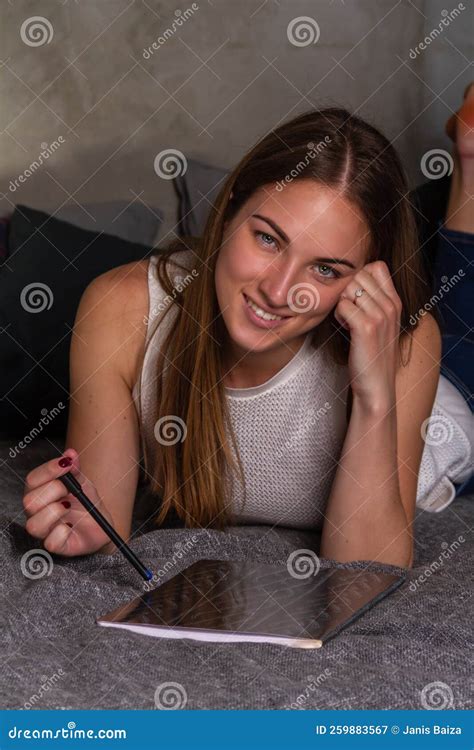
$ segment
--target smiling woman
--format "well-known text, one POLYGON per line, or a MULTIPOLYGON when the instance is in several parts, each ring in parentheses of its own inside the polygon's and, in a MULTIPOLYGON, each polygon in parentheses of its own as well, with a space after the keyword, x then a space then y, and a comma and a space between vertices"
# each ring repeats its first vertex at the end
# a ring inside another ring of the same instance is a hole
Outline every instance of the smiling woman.
MULTIPOLYGON (((321 531, 321 555, 338 560, 372 560, 410 566, 413 558, 412 526, 416 502, 435 511, 452 501, 443 466, 426 436, 429 421, 446 419, 441 401, 453 386, 439 377, 440 335, 434 317, 419 314, 428 298, 405 177, 394 148, 375 128, 341 108, 304 113, 267 134, 237 165, 220 191, 201 238, 180 238, 131 269, 125 266, 96 279, 83 296, 75 324, 71 357, 71 382, 75 397, 70 414, 67 442, 71 468, 79 477, 79 449, 119 533, 128 539, 138 474, 139 442, 143 450, 146 477, 157 500, 155 524, 177 521, 189 527, 225 528, 232 523, 260 523, 321 531), (323 141, 326 145, 315 158, 305 159, 309 146, 323 141), (307 165, 291 182, 285 179, 299 163, 307 165)), ((100 549, 105 541, 90 527, 77 507, 63 508, 55 461, 32 472, 25 497, 30 532, 44 538, 47 550, 67 554, 82 554, 100 549)), ((450 423, 449 458, 459 472, 469 460, 469 446, 460 422, 450 423)))
POLYGON ((277 524, 322 530, 322 554, 339 560, 370 559, 410 566, 412 559, 412 524, 416 498, 426 500, 428 483, 418 474, 423 450, 422 428, 427 419, 437 415, 435 397, 439 380, 440 336, 432 316, 410 318, 429 297, 417 248, 417 235, 404 174, 394 148, 375 128, 343 109, 306 112, 265 136, 236 166, 217 197, 202 237, 178 240, 152 258, 149 265, 150 304, 165 312, 150 320, 140 379, 133 391, 141 416, 145 465, 153 490, 163 495, 157 525, 172 511, 188 526, 224 527, 232 522, 277 524), (168 422, 186 427, 185 440, 167 441, 156 429, 168 422), (194 269, 196 280, 177 295, 174 271, 194 269), (308 144, 325 141, 327 145, 314 160, 305 160, 308 144), (292 182, 284 180, 296 164, 308 164, 292 182), (173 298, 177 304, 159 304, 173 298))
POLYGON ((256 372, 267 373, 281 369, 304 340, 304 336, 326 319, 335 306, 342 291, 357 270, 363 267, 369 244, 369 230, 361 214, 340 191, 326 187, 314 180, 300 178, 287 186, 282 194, 273 184, 262 186, 253 193, 236 216, 225 224, 223 242, 216 264, 216 292, 226 329, 230 334, 224 341, 225 366, 229 382, 244 386, 248 379, 253 380, 256 372), (255 321, 257 328, 271 329, 273 334, 264 337, 255 326, 239 325, 243 321, 240 304, 234 308, 228 301, 242 296, 256 307, 270 315, 284 316, 282 320, 274 322, 259 319, 255 321))

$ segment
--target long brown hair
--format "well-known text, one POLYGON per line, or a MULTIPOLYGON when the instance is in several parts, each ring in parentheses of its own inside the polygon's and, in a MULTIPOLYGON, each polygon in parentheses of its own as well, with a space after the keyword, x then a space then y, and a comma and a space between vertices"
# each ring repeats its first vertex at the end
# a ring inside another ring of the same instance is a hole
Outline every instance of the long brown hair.
MULTIPOLYGON (((230 221, 254 192, 262 186, 281 183, 296 172, 294 179, 311 179, 339 191, 359 209, 369 228, 370 241, 368 262, 379 259, 386 262, 403 305, 400 342, 411 335, 410 316, 423 308, 427 293, 419 252, 415 219, 407 197, 408 191, 405 174, 395 149, 376 128, 344 109, 328 108, 305 112, 268 133, 246 154, 228 176, 212 206, 201 238, 186 237, 173 240, 166 248, 157 250, 157 273, 159 282, 171 301, 165 311, 176 310, 175 318, 160 346, 155 387, 157 410, 156 418, 175 425, 185 425, 186 439, 175 441, 157 440, 153 453, 144 445, 145 470, 153 493, 162 494, 162 504, 154 523, 161 525, 170 511, 178 515, 187 527, 207 526, 223 529, 231 523, 229 471, 238 469, 245 493, 245 480, 226 401, 222 352, 225 333, 214 286, 214 271, 226 221, 230 221), (172 255, 185 250, 191 251, 194 266, 192 283, 177 288, 169 274, 168 260, 188 273, 190 267, 183 267, 172 255), (316 158, 307 158, 316 151, 316 158)), ((349 346, 347 335, 331 313, 312 332, 313 347, 324 345, 338 364, 347 364, 349 346)))

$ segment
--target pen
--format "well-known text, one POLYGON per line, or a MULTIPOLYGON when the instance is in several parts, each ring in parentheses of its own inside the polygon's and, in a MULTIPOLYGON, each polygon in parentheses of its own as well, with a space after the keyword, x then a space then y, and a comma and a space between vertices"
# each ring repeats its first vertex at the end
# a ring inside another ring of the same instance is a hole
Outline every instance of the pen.
POLYGON ((88 511, 105 532, 116 545, 122 553, 142 576, 145 580, 149 580, 153 577, 153 573, 145 567, 126 543, 106 519, 99 511, 83 491, 81 485, 71 472, 67 473, 59 477, 66 487, 81 503, 88 511))

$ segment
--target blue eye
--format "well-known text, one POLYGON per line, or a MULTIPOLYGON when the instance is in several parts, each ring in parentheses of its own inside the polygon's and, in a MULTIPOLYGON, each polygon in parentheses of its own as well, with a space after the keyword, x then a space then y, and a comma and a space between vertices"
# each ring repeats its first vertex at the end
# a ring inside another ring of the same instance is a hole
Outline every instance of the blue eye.
POLYGON ((328 274, 322 271, 320 271, 320 275, 325 277, 328 278, 337 278, 341 275, 331 267, 325 264, 316 264, 315 268, 318 267, 321 269, 325 269, 330 272, 331 275, 328 274))
POLYGON ((275 243, 275 239, 271 235, 267 233, 262 231, 256 230, 254 233, 256 237, 258 237, 264 246, 270 246, 268 242, 263 242, 262 238, 265 237, 270 238, 270 240, 274 243, 275 243))
MULTIPOLYGON (((254 234, 259 240, 260 244, 267 248, 272 246, 272 242, 276 248, 278 243, 272 235, 266 232, 259 230, 255 230, 254 234), (266 242, 264 238, 268 238, 271 242, 266 242)), ((314 268, 318 267, 325 270, 319 272, 320 276, 331 279, 334 278, 338 278, 342 275, 331 267, 325 263, 315 264, 314 268)))

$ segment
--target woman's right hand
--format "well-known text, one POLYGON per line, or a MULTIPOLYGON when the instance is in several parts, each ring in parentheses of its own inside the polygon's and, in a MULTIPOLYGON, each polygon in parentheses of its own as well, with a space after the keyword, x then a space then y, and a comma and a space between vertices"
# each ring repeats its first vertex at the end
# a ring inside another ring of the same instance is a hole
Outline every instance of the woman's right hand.
POLYGON ((72 459, 71 465, 63 467, 59 465, 59 459, 54 459, 41 464, 28 473, 25 482, 23 504, 27 518, 26 529, 29 534, 43 541, 44 548, 51 553, 67 556, 74 556, 94 553, 111 541, 107 535, 80 502, 68 490, 58 477, 69 472, 79 481, 85 493, 108 521, 113 525, 111 516, 100 499, 94 485, 80 471, 79 453, 70 447, 63 453, 63 457, 72 459))

